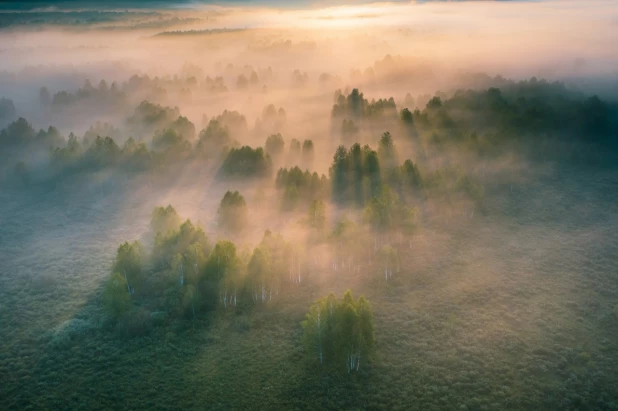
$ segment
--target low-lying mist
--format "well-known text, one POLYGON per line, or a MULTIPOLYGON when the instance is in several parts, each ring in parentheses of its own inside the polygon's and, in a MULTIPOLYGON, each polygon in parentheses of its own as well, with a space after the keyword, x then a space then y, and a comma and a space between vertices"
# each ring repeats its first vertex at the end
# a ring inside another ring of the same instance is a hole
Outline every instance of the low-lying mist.
POLYGON ((133 409, 555 409, 612 410, 618 405, 618 284, 615 277, 618 225, 615 192, 618 126, 618 7, 613 1, 407 2, 342 5, 322 3, 280 7, 273 5, 142 4, 126 9, 62 3, 49 8, 0 12, 0 407, 4 409, 128 408, 133 409))

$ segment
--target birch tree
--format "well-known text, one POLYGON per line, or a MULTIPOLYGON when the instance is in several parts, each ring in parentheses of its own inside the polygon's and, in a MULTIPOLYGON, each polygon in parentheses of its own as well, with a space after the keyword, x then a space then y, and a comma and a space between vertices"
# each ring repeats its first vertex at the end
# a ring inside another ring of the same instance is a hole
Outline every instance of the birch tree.
POLYGON ((116 273, 120 273, 124 278, 128 293, 132 296, 135 291, 135 287, 141 283, 142 279, 142 266, 144 255, 144 251, 142 245, 137 241, 132 243, 126 242, 120 245, 117 251, 117 254, 112 271, 116 273))
POLYGON ((360 370, 362 360, 366 360, 374 346, 373 315, 370 304, 363 296, 355 301, 349 289, 344 293, 343 298, 339 300, 332 294, 317 301, 311 306, 305 320, 301 322, 305 346, 309 355, 319 360, 321 364, 326 365, 335 369, 344 370, 349 374, 360 370))
POLYGON ((209 257, 208 261, 205 268, 205 280, 212 285, 217 284, 219 293, 219 300, 221 304, 226 309, 230 306, 236 306, 238 299, 237 297, 239 289, 239 268, 240 264, 237 255, 236 246, 231 241, 219 241, 215 246, 209 257))

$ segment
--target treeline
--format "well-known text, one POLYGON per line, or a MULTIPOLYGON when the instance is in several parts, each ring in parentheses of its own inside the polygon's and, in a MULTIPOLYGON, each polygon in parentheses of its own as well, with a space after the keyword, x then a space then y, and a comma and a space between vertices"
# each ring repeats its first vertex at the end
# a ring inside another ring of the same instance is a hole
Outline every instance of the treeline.
MULTIPOLYGON (((14 173, 18 168, 22 174, 29 172, 29 164, 33 163, 37 167, 46 163, 45 173, 38 173, 47 178, 59 174, 115 167, 132 171, 154 170, 193 161, 198 162, 211 161, 221 166, 221 175, 266 176, 272 172, 271 158, 259 147, 241 146, 235 138, 246 136, 248 132, 246 119, 241 113, 227 110, 211 119, 204 118, 206 127, 196 135, 196 126, 175 108, 165 107, 145 101, 138 105, 132 115, 127 118, 124 132, 107 123, 96 122, 80 139, 72 133, 66 139, 54 127, 36 132, 24 118, 19 118, 0 131, 0 155, 7 165, 12 164, 14 173), (135 135, 125 140, 123 144, 119 144, 125 134, 135 135)), ((313 142, 307 141, 306 158, 313 157, 313 142)))
POLYGON ((505 147, 513 148, 513 144, 525 143, 533 146, 551 142, 577 142, 615 145, 618 132, 618 105, 570 89, 558 82, 551 83, 534 78, 516 83, 497 77, 496 79, 484 79, 483 83, 501 85, 480 90, 459 90, 450 95, 438 92, 435 96, 420 96, 417 100, 408 94, 403 104, 405 108, 399 109, 393 99, 368 101, 357 88, 346 94, 338 90, 335 94, 335 103, 331 111, 334 130, 339 132, 344 141, 357 140, 360 133, 376 124, 397 118, 402 131, 408 138, 421 140, 439 149, 450 143, 473 150, 482 155, 494 154, 505 147), (418 106, 421 101, 426 101, 425 106, 418 106))

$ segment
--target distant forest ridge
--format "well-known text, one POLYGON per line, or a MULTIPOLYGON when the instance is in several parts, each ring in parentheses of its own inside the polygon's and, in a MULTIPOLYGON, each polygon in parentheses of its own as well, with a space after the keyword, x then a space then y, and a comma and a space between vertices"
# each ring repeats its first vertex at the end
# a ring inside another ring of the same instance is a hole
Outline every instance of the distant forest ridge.
POLYGON ((216 29, 192 30, 185 30, 165 31, 157 34, 152 37, 178 36, 185 36, 208 35, 227 33, 240 32, 248 30, 244 28, 218 28, 216 29))
MULTIPOLYGON (((133 0, 129 1, 113 0, 102 1, 90 0, 63 0, 57 1, 49 0, 22 0, 20 1, 0 1, 0 10, 28 10, 54 8, 57 9, 75 9, 79 8, 98 9, 154 9, 188 7, 206 5, 237 6, 241 5, 260 6, 271 6, 281 8, 290 8, 305 7, 311 5, 329 6, 359 4, 370 4, 378 1, 362 0, 353 1, 333 0, 298 0, 294 1, 282 0, 177 0, 173 1, 155 0, 133 0)), ((391 2, 409 2, 406 0, 391 0, 391 2)), ((417 2, 425 4, 426 0, 417 2)))

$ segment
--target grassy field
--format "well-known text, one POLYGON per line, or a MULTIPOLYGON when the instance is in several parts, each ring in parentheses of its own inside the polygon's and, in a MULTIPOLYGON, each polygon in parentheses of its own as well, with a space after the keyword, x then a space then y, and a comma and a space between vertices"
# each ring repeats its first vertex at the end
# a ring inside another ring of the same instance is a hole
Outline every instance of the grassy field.
MULTIPOLYGON (((121 187, 103 183, 92 190, 72 181, 52 187, 0 190, 0 409, 67 409, 346 410, 611 410, 618 409, 618 193, 615 170, 556 169, 521 184, 487 187, 486 215, 458 216, 438 223, 429 221, 413 241, 399 243, 403 269, 387 284, 368 252, 361 272, 315 273, 324 280, 305 286, 252 313, 220 312, 158 326, 144 336, 127 337, 115 329, 102 313, 99 294, 120 242, 140 238, 147 230, 151 209, 162 202, 129 194, 131 182, 121 187), (339 294, 350 286, 355 295, 364 293, 373 304, 376 330, 376 355, 362 366, 359 375, 329 375, 304 354, 299 323, 312 301, 332 290, 339 294)), ((201 215, 190 216, 206 223, 220 195, 205 196, 199 187, 192 187, 201 215)))

